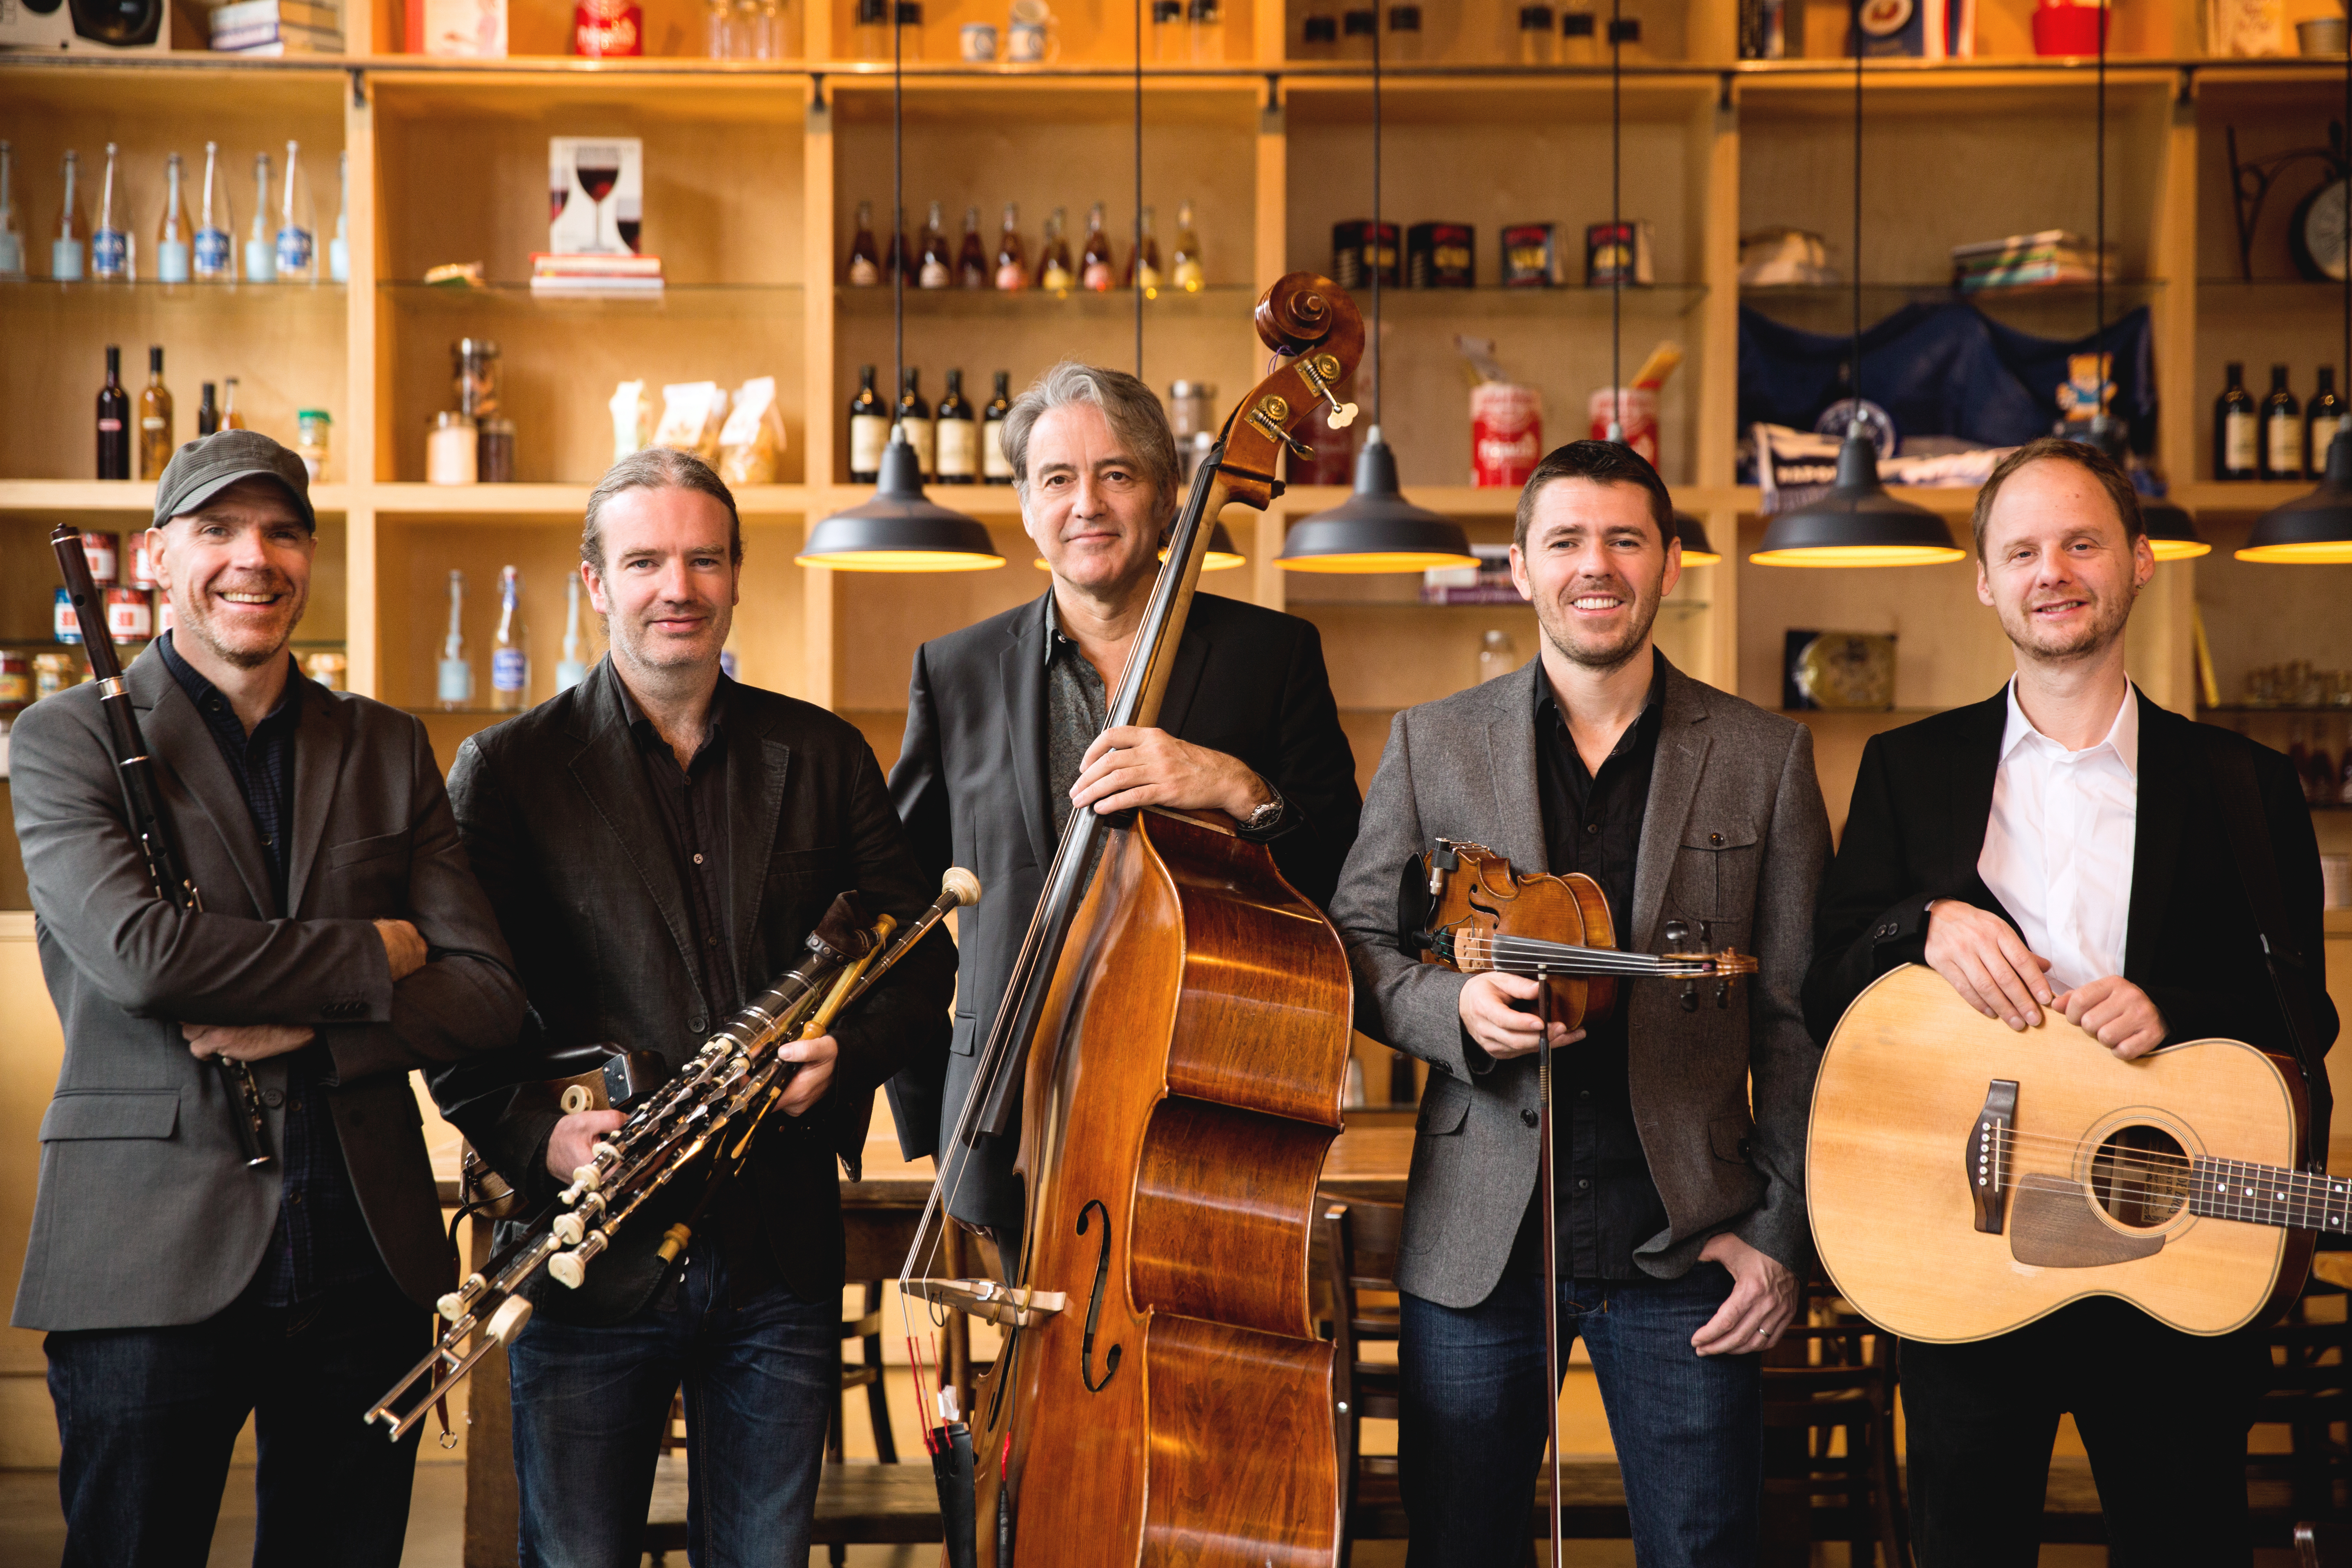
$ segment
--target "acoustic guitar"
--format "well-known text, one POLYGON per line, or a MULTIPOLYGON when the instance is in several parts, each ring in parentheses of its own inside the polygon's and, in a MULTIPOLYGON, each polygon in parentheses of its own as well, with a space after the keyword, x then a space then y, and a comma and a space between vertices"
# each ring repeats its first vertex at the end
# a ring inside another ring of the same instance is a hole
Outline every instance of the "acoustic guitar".
POLYGON ((2187 1333, 2219 1335, 2281 1311, 2302 1287, 2317 1230, 2344 1232, 2352 1215, 2352 1182, 2301 1171, 2306 1127, 2303 1086, 2292 1064, 2233 1039, 2174 1044, 2127 1063, 2055 1012, 2022 1033, 1975 1011, 1932 969, 1906 965, 1880 977, 1845 1011, 1825 1048, 1815 1089, 1808 1145, 1807 1193, 1818 1256, 1841 1295, 1878 1328, 1924 1342, 1962 1342, 2005 1333, 2085 1296, 2115 1295, 2187 1333))

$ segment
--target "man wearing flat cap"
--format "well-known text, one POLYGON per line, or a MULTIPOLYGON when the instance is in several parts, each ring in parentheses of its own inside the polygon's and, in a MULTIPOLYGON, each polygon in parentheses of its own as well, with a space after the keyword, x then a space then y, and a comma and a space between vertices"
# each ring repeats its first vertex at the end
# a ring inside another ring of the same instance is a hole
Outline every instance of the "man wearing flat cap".
POLYGON ((182 446, 159 480, 150 545, 178 621, 124 675, 200 908, 184 912, 156 895, 125 805, 95 686, 85 684, 27 710, 13 731, 13 795, 45 975, 64 1026, 64 1064, 42 1124, 39 1190, 13 1323, 43 1331, 60 1437, 67 1565, 204 1564, 236 1436, 250 1414, 258 1437, 257 1564, 395 1564, 402 1551, 416 1441, 393 1445, 361 1415, 427 1348, 428 1307, 456 1279, 408 1072, 507 1046, 520 1031, 524 1002, 492 912, 467 867, 434 753, 416 719, 305 679, 288 649, 309 596, 317 529, 302 463, 266 436, 233 429, 182 446), (247 1062, 260 1089, 271 1159, 249 1165, 215 1056, 247 1062))

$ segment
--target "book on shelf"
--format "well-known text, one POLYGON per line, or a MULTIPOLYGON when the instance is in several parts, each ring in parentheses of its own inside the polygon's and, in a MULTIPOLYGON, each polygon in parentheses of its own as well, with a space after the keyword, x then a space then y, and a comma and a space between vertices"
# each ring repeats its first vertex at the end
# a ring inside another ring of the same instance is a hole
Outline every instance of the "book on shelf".
POLYGON ((2072 231, 2050 229, 1951 247, 1955 286, 1962 291, 2116 280, 2119 274, 2116 247, 2111 243, 2102 251, 2091 239, 2072 231))
POLYGON ((601 279, 661 279, 662 259, 656 255, 619 255, 601 253, 541 253, 531 255, 532 278, 601 279))
POLYGON ((313 55, 341 55, 345 49, 341 32, 324 32, 289 24, 267 23, 212 35, 210 51, 252 56, 313 55))
POLYGON ((317 0, 235 0, 231 3, 215 6, 208 14, 208 33, 213 36, 266 24, 281 23, 319 32, 341 33, 342 13, 340 4, 317 0))

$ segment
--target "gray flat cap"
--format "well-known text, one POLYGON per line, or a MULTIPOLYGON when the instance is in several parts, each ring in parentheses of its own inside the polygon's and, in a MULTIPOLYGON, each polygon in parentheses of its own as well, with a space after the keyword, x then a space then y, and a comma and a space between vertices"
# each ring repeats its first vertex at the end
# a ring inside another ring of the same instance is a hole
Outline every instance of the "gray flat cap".
POLYGON ((189 513, 236 480, 253 476, 275 479, 287 490, 304 523, 315 533, 318 522, 310 497, 308 469, 299 456, 267 436, 248 429, 227 429, 187 442, 173 454, 157 484, 152 523, 160 529, 173 518, 189 513))

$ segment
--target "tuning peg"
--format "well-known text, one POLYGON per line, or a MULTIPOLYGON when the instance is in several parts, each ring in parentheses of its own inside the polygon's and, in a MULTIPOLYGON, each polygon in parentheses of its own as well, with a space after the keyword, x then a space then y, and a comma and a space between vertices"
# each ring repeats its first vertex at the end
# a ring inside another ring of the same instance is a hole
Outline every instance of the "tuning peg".
POLYGON ((1715 994, 1715 1002, 1718 1009, 1727 1009, 1729 994, 1728 979, 1718 981, 1715 994))
POLYGON ((1671 950, 1680 952, 1688 935, 1688 926, 1680 919, 1671 919, 1664 925, 1663 933, 1671 950))
POLYGON ((1702 952, 1713 952, 1714 946, 1711 932, 1711 921, 1703 920, 1699 923, 1699 944, 1702 952))
POLYGON ((1248 413, 1247 422, 1267 437, 1287 447, 1295 455, 1303 458, 1313 457, 1312 449, 1285 428, 1284 422, 1288 418, 1289 408, 1286 399, 1269 393, 1248 413))
POLYGON ((1301 376, 1317 394, 1328 409, 1327 423, 1332 430, 1344 429, 1352 425, 1359 414, 1359 405, 1353 403, 1340 404, 1332 387, 1342 376, 1343 369, 1337 358, 1328 354, 1316 354, 1303 361, 1299 366, 1301 376))

